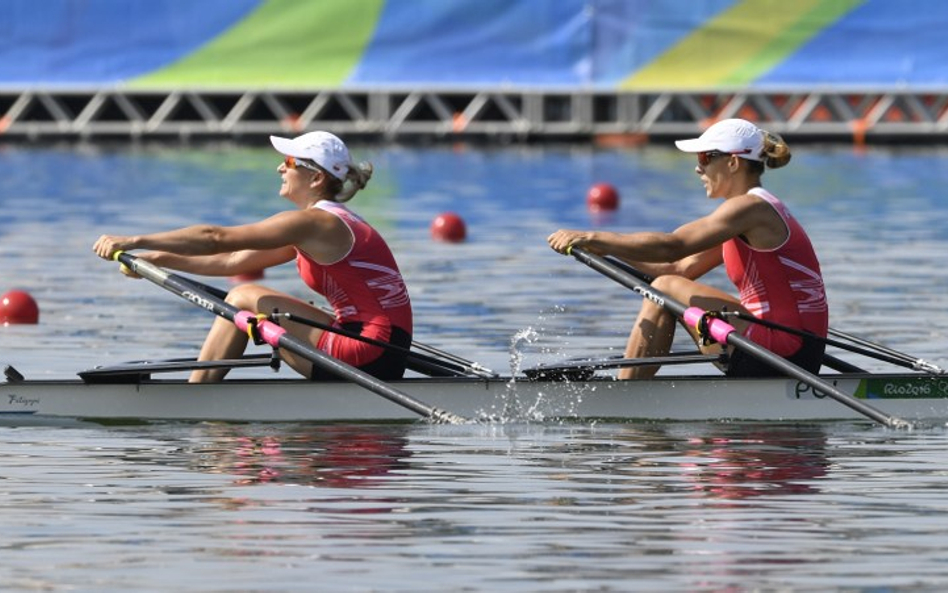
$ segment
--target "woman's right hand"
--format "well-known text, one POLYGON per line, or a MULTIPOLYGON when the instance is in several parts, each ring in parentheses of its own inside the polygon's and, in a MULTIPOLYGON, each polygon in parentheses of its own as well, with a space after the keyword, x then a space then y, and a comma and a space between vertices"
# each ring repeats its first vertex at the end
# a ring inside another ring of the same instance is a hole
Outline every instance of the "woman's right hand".
POLYGON ((582 247, 589 242, 589 233, 585 231, 568 230, 560 229, 550 235, 547 239, 548 243, 552 249, 562 254, 568 254, 570 247, 582 247))
POLYGON ((93 247, 94 252, 100 257, 107 260, 112 260, 116 252, 126 250, 132 248, 132 237, 103 235, 98 238, 93 247))

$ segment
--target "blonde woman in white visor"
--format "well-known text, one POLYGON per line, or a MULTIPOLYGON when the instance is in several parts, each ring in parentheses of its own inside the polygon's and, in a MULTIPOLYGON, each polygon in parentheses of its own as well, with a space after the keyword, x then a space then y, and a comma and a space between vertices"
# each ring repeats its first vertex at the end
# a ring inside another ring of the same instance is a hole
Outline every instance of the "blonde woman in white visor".
MULTIPOLYGON (((296 207, 257 222, 238 226, 197 225, 171 231, 137 236, 102 235, 93 246, 96 254, 110 260, 115 252, 141 249, 152 250, 137 255, 156 265, 200 275, 229 276, 245 274, 295 260, 302 282, 327 299, 334 312, 332 316, 304 301, 257 284, 243 284, 230 291, 226 301, 241 309, 263 313, 279 310, 407 349, 410 345, 413 324, 411 302, 397 263, 383 238, 373 227, 343 204, 367 183, 373 171, 369 163, 352 164, 347 147, 337 136, 317 130, 292 139, 271 137, 272 146, 285 157, 277 169, 283 181, 279 193, 296 207)), ((281 320, 281 325, 294 336, 308 341, 327 353, 383 380, 401 377, 405 369, 406 350, 386 348, 309 325, 281 320)), ((199 354, 199 361, 235 358, 243 353, 249 338, 226 319, 216 318, 199 354)), ((304 377, 324 378, 311 362, 284 350, 281 357, 304 377)), ((193 370, 191 382, 220 381, 227 369, 193 370)))
MULTIPOLYGON (((781 138, 741 119, 727 119, 710 126, 699 138, 676 141, 679 150, 697 155, 696 171, 709 197, 724 200, 711 214, 685 224, 671 232, 643 232, 627 234, 599 231, 558 230, 547 238, 550 246, 562 254, 575 245, 597 254, 617 256, 655 278, 652 285, 680 302, 709 311, 734 311, 825 338, 828 330, 828 306, 819 262, 806 232, 781 201, 760 185, 765 168, 779 168, 790 162, 790 150, 781 138), (740 296, 736 297, 696 280, 722 263, 740 296)), ((818 372, 824 353, 824 342, 730 316, 726 320, 748 338, 811 372, 818 372)), ((646 299, 630 334, 625 354, 629 358, 661 356, 670 351, 677 321, 668 311, 646 299)), ((766 376, 780 373, 738 351, 732 351, 724 371, 730 376, 766 376)), ((618 377, 622 379, 653 377, 659 366, 622 369, 618 377)), ((722 352, 719 344, 703 344, 695 329, 683 326, 703 351, 711 355, 722 352)))

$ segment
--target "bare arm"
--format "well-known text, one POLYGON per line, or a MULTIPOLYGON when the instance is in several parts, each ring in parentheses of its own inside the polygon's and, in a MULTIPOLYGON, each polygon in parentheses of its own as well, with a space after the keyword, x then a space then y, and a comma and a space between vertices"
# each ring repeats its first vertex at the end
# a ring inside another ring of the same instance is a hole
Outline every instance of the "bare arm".
POLYGON ((103 235, 95 243, 94 250, 101 258, 110 259, 116 251, 146 249, 155 250, 145 257, 154 263, 188 272, 209 275, 229 275, 242 273, 286 262, 295 256, 294 248, 298 247, 316 257, 332 257, 338 253, 343 253, 351 247, 352 236, 347 227, 335 215, 319 210, 310 210, 280 213, 257 223, 228 227, 209 225, 196 225, 172 231, 136 236, 119 236, 103 235))
POLYGON ((709 215, 688 223, 669 233, 655 232, 643 232, 627 234, 599 231, 558 230, 547 238, 552 249, 565 254, 570 247, 577 246, 602 255, 613 255, 629 262, 652 275, 673 274, 694 278, 698 277, 721 263, 720 245, 734 237, 748 234, 758 228, 772 224, 775 213, 767 203, 755 196, 747 195, 728 199, 709 215))
POLYGON ((99 256, 108 258, 117 250, 147 249, 167 252, 185 256, 205 256, 250 249, 263 250, 284 247, 304 241, 317 230, 316 220, 305 211, 281 212, 260 222, 244 225, 227 227, 212 225, 195 225, 175 230, 144 235, 128 236, 102 235, 93 248, 99 256))
POLYGON ((295 258, 296 253, 292 246, 278 249, 264 250, 244 250, 236 252, 204 256, 183 256, 167 252, 155 251, 140 253, 139 257, 159 266, 190 273, 207 276, 234 276, 253 272, 288 262, 295 258))
POLYGON ((719 245, 702 252, 696 253, 670 263, 640 262, 621 258, 637 269, 653 277, 665 275, 672 275, 681 276, 692 280, 696 280, 723 263, 723 253, 719 245))

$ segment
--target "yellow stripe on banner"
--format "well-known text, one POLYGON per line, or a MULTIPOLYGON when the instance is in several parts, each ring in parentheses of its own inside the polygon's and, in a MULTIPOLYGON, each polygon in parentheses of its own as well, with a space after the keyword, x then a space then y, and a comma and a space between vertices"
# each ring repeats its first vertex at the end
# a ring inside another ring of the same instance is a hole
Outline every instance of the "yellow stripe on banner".
POLYGON ((384 0, 324 0, 305 2, 301 0, 265 0, 242 20, 190 54, 171 64, 130 81, 129 86, 135 88, 169 88, 223 86, 242 88, 255 87, 281 87, 300 88, 341 85, 357 65, 370 41, 384 6, 384 0))
POLYGON ((662 89, 707 88, 723 86, 742 86, 748 84, 783 60, 821 31, 864 2, 866 0, 741 0, 730 8, 708 22, 652 62, 623 81, 619 87, 625 89, 662 89))

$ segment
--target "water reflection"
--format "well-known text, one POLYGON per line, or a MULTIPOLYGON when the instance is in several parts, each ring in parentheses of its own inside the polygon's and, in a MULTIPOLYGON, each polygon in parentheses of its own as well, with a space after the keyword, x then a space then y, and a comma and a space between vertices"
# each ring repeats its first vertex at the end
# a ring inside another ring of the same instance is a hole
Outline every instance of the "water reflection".
MULTIPOLYGON (((580 428, 569 440, 548 443, 535 454, 534 461, 551 467, 555 464, 562 468, 563 460, 567 458, 570 479, 590 486, 600 492, 606 483, 616 500, 628 504, 641 504, 645 497, 655 496, 704 498, 718 508, 727 507, 729 502, 771 496, 820 494, 819 480, 826 478, 830 463, 825 427, 817 424, 781 424, 655 423, 580 428), (601 430, 611 435, 607 440, 596 436, 601 430)), ((529 450, 519 455, 527 457, 531 454, 529 450)))
POLYGON ((235 485, 250 485, 276 483, 318 486, 336 488, 369 488, 379 486, 389 473, 409 466, 407 459, 411 454, 406 448, 407 440, 402 426, 320 425, 263 429, 259 427, 235 425, 208 425, 203 431, 200 440, 192 445, 183 457, 189 468, 205 472, 235 475, 235 485))
POLYGON ((450 438, 417 425, 280 425, 271 427, 256 425, 202 425, 180 448, 181 455, 154 458, 155 463, 181 465, 192 470, 234 476, 234 485, 289 484, 336 488, 364 488, 395 487, 411 480, 414 472, 436 472, 449 482, 461 476, 444 473, 444 468, 426 467, 425 457, 415 458, 413 450, 428 447, 456 451, 459 472, 465 458, 486 454, 520 464, 526 474, 537 468, 546 479, 565 479, 601 490, 604 485, 617 501, 629 502, 636 492, 645 491, 685 494, 725 502, 769 496, 817 494, 830 466, 825 428, 820 425, 776 424, 669 424, 609 426, 607 441, 597 438, 603 427, 577 425, 556 427, 521 425, 476 428, 450 438), (563 470, 566 465, 570 472, 547 474, 550 469, 563 470))
POLYGON ((5 496, 0 515, 5 532, 4 562, 20 575, 13 588, 132 590, 145 581, 155 590, 297 590, 318 575, 321 590, 390 590, 386 582, 412 582, 403 591, 439 591, 445 582, 472 582, 478 591, 565 591, 582 581, 584 590, 638 590, 715 591, 758 589, 857 590, 867 579, 905 588, 920 584, 919 572, 944 578, 944 431, 899 433, 860 424, 549 424, 438 426, 419 423, 403 425, 256 425, 176 424, 110 428, 29 428, 0 430, 0 444, 7 453, 1 478, 5 496), (205 575, 207 587, 194 588, 194 572, 205 575))
POLYGON ((740 427, 713 425, 705 425, 703 430, 691 436, 684 437, 679 446, 687 458, 680 465, 696 493, 711 498, 735 500, 764 496, 814 494, 820 491, 813 481, 825 477, 830 463, 827 456, 826 435, 820 427, 793 425, 745 425, 740 427))

